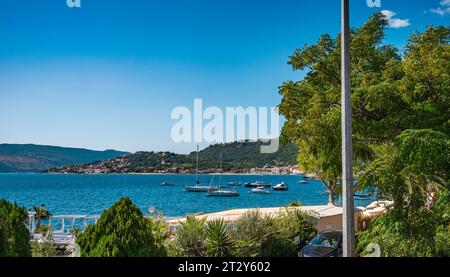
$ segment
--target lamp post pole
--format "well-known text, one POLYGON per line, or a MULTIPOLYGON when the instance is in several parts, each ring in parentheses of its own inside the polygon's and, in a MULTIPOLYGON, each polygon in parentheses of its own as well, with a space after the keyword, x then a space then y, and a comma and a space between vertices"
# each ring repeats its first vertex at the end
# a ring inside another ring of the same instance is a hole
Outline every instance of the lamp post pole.
POLYGON ((350 39, 349 16, 349 0, 342 0, 341 49, 341 99, 342 117, 341 115, 342 124, 341 128, 342 132, 342 158, 343 204, 343 253, 344 257, 350 257, 354 256, 355 239, 354 214, 353 172, 352 158, 352 123, 350 79, 350 39))

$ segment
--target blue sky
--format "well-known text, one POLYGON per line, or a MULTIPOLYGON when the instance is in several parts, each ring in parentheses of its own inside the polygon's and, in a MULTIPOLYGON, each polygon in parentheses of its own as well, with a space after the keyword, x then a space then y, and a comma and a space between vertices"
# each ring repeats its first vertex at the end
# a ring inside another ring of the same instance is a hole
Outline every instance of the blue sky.
MULTIPOLYGON (((166 150, 185 153, 195 149, 194 143, 174 143, 169 134, 175 121, 170 118, 171 110, 178 106, 192 107, 194 98, 202 98, 205 106, 276 106, 280 99, 277 88, 283 81, 301 79, 304 73, 292 71, 287 61, 292 52, 306 43, 312 43, 323 33, 337 34, 340 27, 340 1, 260 0, 161 0, 157 1, 81 0, 82 7, 70 9, 66 6, 66 0, 2 0, 0 11, 0 143, 31 143, 100 149, 116 149, 134 152, 140 150, 166 150)), ((426 25, 449 25, 450 18, 447 1, 433 0, 381 0, 382 8, 369 8, 364 0, 351 0, 352 9, 351 24, 357 28, 373 13, 386 10, 396 13, 391 19, 394 28, 388 29, 386 41, 401 48, 412 31, 424 29, 426 25)))

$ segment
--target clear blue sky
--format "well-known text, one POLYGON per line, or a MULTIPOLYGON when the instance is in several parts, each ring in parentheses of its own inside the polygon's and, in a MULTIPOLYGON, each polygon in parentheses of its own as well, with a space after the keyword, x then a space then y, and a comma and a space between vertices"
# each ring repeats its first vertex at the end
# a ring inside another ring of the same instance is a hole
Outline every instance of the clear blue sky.
MULTIPOLYGON (((322 33, 336 34, 340 27, 340 1, 260 0, 141 0, 81 0, 82 9, 67 9, 66 0, 2 0, 0 10, 0 143, 29 143, 101 149, 116 149, 129 151, 146 150, 167 150, 186 153, 195 149, 194 144, 177 144, 171 141, 170 130, 175 121, 170 119, 171 110, 177 106, 193 107, 193 98, 202 98, 206 106, 276 106, 280 99, 277 88, 285 80, 302 78, 302 72, 293 72, 287 63, 288 57, 296 48, 315 41, 322 33)), ((398 13, 392 18, 405 27, 388 29, 387 42, 402 47, 413 30, 423 30, 426 25, 449 25, 450 18, 445 1, 435 0, 382 0, 382 8, 368 8, 365 0, 352 0, 352 26, 359 26, 373 13, 386 9, 398 13)))

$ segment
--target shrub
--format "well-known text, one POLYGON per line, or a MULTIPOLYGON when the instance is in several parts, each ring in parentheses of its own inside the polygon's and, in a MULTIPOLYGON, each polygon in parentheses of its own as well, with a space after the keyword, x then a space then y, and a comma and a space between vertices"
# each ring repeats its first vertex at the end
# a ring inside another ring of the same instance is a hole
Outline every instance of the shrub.
POLYGON ((82 257, 139 257, 166 256, 166 251, 164 243, 168 233, 166 227, 160 220, 152 218, 145 218, 142 213, 132 202, 128 197, 121 199, 110 208, 103 212, 97 223, 88 227, 80 236, 77 240, 77 243, 80 247, 82 257))
POLYGON ((223 219, 219 219, 207 223, 206 228, 205 226, 207 236, 206 241, 206 247, 208 255, 214 257, 227 257, 231 255, 233 247, 233 241, 230 235, 229 226, 225 224, 223 219))
POLYGON ((253 210, 247 212, 233 224, 232 235, 237 244, 234 254, 237 256, 246 257, 271 256, 272 245, 274 240, 278 238, 277 230, 274 218, 270 216, 262 216, 258 210, 253 210))
POLYGON ((30 234, 25 224, 25 223, 28 218, 28 214, 25 208, 16 204, 17 203, 12 204, 4 200, 0 200, 0 257, 27 257, 31 256, 30 240, 30 234))
POLYGON ((450 256, 450 219, 448 215, 450 204, 450 195, 448 191, 444 191, 438 198, 434 207, 430 210, 425 208, 400 216, 393 210, 382 216, 371 221, 371 226, 368 230, 358 233, 358 244, 357 251, 366 256, 366 248, 371 243, 377 243, 380 247, 381 255, 388 257, 413 257, 436 256, 450 256))
POLYGON ((34 239, 31 243, 31 249, 32 257, 53 257, 57 255, 57 251, 51 239, 48 239, 43 242, 39 242, 35 240, 34 239))
POLYGON ((281 236, 287 239, 293 243, 297 247, 295 244, 295 239, 298 238, 300 246, 305 245, 307 241, 314 237, 316 234, 316 229, 314 224, 309 221, 309 216, 304 212, 298 209, 292 208, 287 208, 279 214, 277 218, 277 225, 279 229, 281 236))
POLYGON ((177 229, 174 240, 173 247, 175 248, 174 251, 179 253, 183 256, 188 257, 200 257, 205 255, 206 251, 206 247, 205 242, 206 238, 206 234, 204 226, 206 218, 198 219, 194 216, 188 216, 184 222, 181 222, 181 226, 177 229))

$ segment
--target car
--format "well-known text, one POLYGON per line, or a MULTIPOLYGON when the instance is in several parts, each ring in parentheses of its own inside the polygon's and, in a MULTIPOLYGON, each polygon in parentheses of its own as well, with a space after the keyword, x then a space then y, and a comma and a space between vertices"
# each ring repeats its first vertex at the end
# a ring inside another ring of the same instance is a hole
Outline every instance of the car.
POLYGON ((301 257, 342 257, 342 239, 343 241, 342 231, 330 231, 328 232, 323 232, 318 234, 312 239, 299 251, 298 256, 301 257))

